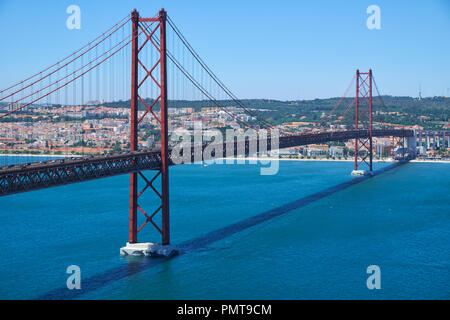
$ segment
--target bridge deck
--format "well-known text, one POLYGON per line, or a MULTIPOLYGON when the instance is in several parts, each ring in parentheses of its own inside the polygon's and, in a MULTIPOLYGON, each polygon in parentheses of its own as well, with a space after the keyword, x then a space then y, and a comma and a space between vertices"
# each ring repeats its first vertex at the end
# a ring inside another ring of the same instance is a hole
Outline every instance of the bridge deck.
MULTIPOLYGON (((80 158, 69 158, 21 164, 0 168, 0 196, 62 185, 107 177, 145 170, 159 170, 161 161, 159 149, 139 151, 80 158)), ((284 148, 333 141, 345 141, 351 139, 368 137, 368 130, 350 130, 344 131, 326 132, 279 137, 279 148, 284 148)), ((373 137, 380 137, 393 136, 400 137, 409 137, 414 135, 413 130, 393 129, 391 130, 373 130, 373 137)), ((238 143, 233 143, 234 156, 244 156, 252 155, 250 149, 251 141, 247 140, 243 153, 239 153, 238 143)), ((202 152, 198 152, 193 146, 186 158, 191 163, 198 159, 206 160, 202 152)), ((217 156, 223 157, 228 156, 225 142, 221 148, 223 154, 217 156)), ((272 149, 268 140, 268 150, 272 149)), ((179 162, 171 162, 172 165, 179 162)), ((204 149, 205 145, 199 150, 204 149)))

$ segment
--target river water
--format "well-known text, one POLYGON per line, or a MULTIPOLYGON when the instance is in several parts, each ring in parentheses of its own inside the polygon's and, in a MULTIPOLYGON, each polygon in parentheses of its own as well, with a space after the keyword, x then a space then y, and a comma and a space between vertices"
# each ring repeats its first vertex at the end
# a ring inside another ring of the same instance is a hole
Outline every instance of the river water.
MULTIPOLYGON (((450 164, 407 163, 356 184, 344 185, 350 181, 351 162, 319 162, 281 161, 277 175, 260 175, 260 166, 245 164, 200 166, 196 165, 175 166, 170 171, 171 238, 173 244, 186 244, 184 253, 172 259, 119 256, 119 248, 126 243, 128 235, 128 175, 120 176, 14 195, 0 198, 0 299, 68 298, 85 299, 449 299, 450 293, 450 164), (81 290, 68 290, 66 267, 77 264, 81 270, 81 290), (369 265, 378 265, 381 271, 381 290, 369 290, 366 285, 369 265), (318 197, 324 190, 337 185, 335 189, 318 197)), ((145 211, 150 212, 157 208, 157 196, 147 191, 140 202, 145 211)), ((139 234, 139 241, 154 242, 161 240, 149 224, 139 234)), ((387 167, 386 163, 376 163, 375 168, 387 167)))

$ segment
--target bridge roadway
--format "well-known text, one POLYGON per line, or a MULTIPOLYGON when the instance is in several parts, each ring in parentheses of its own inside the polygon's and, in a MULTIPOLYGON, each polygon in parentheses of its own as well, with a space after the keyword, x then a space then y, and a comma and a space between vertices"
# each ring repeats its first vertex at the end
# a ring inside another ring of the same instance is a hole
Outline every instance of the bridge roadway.
MULTIPOLYGON (((13 165, 0 168, 0 196, 46 188, 118 175, 145 170, 159 170, 161 161, 159 148, 150 150, 137 151, 79 158, 67 158, 13 165)), ((285 136, 279 137, 279 148, 283 148, 334 141, 344 141, 357 138, 366 138, 369 134, 367 130, 349 130, 343 131, 326 132, 285 136)), ((373 137, 409 137, 414 136, 414 130, 398 129, 377 129, 372 131, 373 137)), ((192 146, 190 156, 185 157, 191 163, 199 159, 205 160, 202 154, 198 155, 198 151, 192 146)), ((245 156, 251 155, 250 150, 251 141, 245 140, 245 156)), ((244 156, 237 151, 239 145, 235 142, 233 146, 235 155, 244 156)), ((226 151, 225 142, 222 148, 224 158, 226 151)), ((267 149, 270 150, 270 138, 267 143, 267 149)))

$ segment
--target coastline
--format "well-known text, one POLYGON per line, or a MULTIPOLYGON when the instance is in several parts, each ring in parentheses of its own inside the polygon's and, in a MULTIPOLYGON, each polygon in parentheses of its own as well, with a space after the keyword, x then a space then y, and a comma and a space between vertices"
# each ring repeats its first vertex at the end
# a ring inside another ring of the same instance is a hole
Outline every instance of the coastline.
POLYGON ((413 159, 415 160, 410 160, 410 162, 421 163, 450 163, 450 160, 429 160, 413 159))
POLYGON ((57 158, 74 157, 84 157, 79 155, 65 154, 57 154, 59 155, 53 154, 0 154, 0 157, 53 157, 57 158))
MULTIPOLYGON (((228 158, 221 158, 224 160, 236 160, 259 161, 277 161, 275 160, 284 161, 305 161, 328 162, 353 162, 354 159, 317 159, 306 159, 284 158, 274 158, 266 157, 262 158, 252 157, 245 158, 239 157, 230 157, 228 158)), ((450 160, 428 160, 414 159, 409 162, 424 163, 450 163, 450 160)), ((397 161, 389 158, 384 160, 377 159, 373 159, 373 162, 389 163, 397 161)))

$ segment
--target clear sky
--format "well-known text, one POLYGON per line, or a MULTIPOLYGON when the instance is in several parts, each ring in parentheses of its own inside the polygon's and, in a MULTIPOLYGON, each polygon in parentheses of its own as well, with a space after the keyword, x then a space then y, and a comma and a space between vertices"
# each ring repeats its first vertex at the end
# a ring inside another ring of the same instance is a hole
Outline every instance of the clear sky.
POLYGON ((372 68, 380 90, 383 94, 417 96, 420 85, 424 96, 447 95, 450 84, 450 0, 369 0, 314 1, 218 0, 130 0, 124 1, 102 0, 38 1, 0 0, 0 33, 2 37, 0 55, 0 87, 3 88, 49 65, 80 47, 114 24, 134 8, 138 9, 142 16, 153 16, 161 7, 165 9, 196 50, 222 80, 241 98, 266 98, 286 100, 319 98, 341 96, 357 68, 363 71, 372 68), (81 9, 81 30, 67 30, 66 25, 66 7, 76 3, 81 9), (369 5, 378 5, 381 10, 381 30, 369 30, 366 25, 367 16, 366 10, 369 5))

